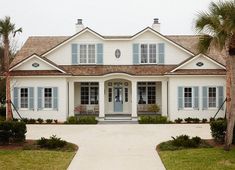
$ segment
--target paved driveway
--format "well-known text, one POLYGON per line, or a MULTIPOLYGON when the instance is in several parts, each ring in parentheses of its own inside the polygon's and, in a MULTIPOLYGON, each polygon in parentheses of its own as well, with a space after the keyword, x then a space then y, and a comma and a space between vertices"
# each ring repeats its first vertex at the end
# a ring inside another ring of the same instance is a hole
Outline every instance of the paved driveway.
POLYGON ((211 138, 210 132, 208 124, 185 124, 145 125, 132 124, 130 125, 28 125, 27 139, 37 139, 41 137, 48 137, 54 134, 61 138, 79 145, 79 149, 72 162, 69 167, 70 170, 160 170, 165 169, 155 149, 156 145, 161 142, 169 139, 173 136, 183 134, 187 134, 191 136, 199 136, 206 139, 211 138))

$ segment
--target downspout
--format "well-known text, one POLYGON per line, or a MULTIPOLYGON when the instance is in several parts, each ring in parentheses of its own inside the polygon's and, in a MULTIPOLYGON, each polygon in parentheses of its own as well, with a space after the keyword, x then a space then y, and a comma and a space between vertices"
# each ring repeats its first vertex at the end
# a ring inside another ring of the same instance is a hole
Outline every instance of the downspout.
POLYGON ((69 82, 67 82, 67 100, 68 104, 67 107, 68 105, 67 112, 67 117, 69 117, 69 107, 70 109, 69 100, 69 82))
POLYGON ((168 80, 167 82, 167 117, 169 117, 169 113, 168 112, 169 108, 168 107, 169 107, 168 102, 169 97, 168 94, 168 90, 169 86, 168 85, 168 80))

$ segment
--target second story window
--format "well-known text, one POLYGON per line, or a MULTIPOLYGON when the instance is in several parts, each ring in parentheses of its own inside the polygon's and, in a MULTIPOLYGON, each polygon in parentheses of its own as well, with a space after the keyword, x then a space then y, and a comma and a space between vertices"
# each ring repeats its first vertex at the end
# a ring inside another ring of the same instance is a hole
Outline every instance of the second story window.
POLYGON ((95 47, 97 47, 93 44, 84 44, 80 45, 80 63, 85 64, 94 64, 96 61, 96 51, 95 47))
POLYGON ((141 44, 140 47, 140 63, 157 63, 157 56, 156 51, 157 53, 156 49, 157 50, 156 44, 141 44))

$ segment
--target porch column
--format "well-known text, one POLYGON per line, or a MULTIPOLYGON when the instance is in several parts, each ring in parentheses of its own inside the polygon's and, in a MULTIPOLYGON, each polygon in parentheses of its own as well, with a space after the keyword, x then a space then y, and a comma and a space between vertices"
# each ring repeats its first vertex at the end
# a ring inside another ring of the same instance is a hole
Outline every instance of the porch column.
POLYGON ((162 87, 161 94, 162 92, 161 96, 162 100, 161 101, 161 108, 162 114, 163 116, 167 116, 167 108, 168 110, 167 105, 167 100, 168 96, 167 91, 167 81, 165 80, 160 83, 162 83, 162 87))
POLYGON ((68 94, 69 92, 68 98, 69 112, 69 116, 74 116, 74 82, 73 81, 69 81, 69 90, 68 94))
POLYGON ((132 116, 131 114, 132 118, 136 118, 137 120, 137 82, 135 81, 130 82, 132 83, 132 116))
POLYGON ((104 81, 100 81, 99 84, 99 119, 104 119, 105 115, 105 103, 104 100, 105 102, 104 97, 105 97, 104 94, 104 81))

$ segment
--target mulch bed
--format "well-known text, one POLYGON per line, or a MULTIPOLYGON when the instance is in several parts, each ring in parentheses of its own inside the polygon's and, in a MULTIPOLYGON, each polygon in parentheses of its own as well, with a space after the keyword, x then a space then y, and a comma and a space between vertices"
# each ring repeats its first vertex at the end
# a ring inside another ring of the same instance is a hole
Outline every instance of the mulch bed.
POLYGON ((26 146, 32 145, 35 144, 36 140, 26 140, 25 142, 21 143, 14 143, 7 145, 0 145, 0 150, 11 150, 22 149, 26 146))

